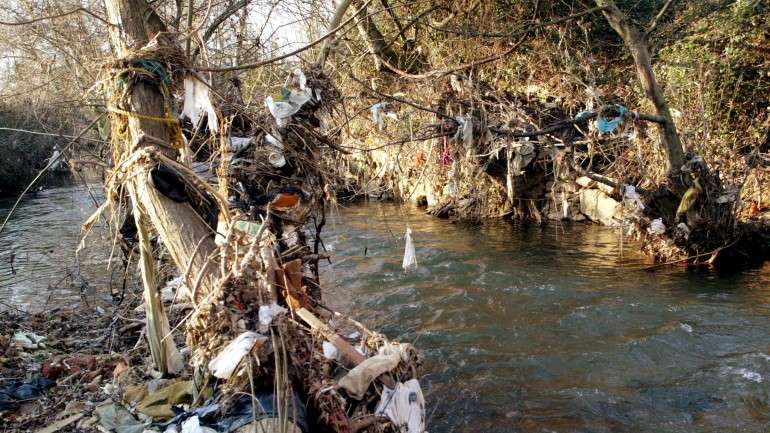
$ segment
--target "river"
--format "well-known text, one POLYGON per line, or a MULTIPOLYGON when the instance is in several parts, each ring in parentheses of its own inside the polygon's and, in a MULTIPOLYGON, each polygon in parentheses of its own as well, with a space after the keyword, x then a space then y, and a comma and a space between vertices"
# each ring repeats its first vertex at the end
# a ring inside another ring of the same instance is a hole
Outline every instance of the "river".
MULTIPOLYGON (((767 432, 770 413, 770 266, 727 275, 666 268, 648 270, 627 239, 621 260, 617 230, 580 224, 523 227, 500 223, 471 226, 435 219, 409 207, 386 204, 339 206, 332 212, 324 232, 325 245, 332 254, 332 263, 323 266, 324 298, 329 305, 398 340, 414 342, 425 356, 425 375, 421 380, 427 399, 430 432, 767 432), (411 274, 401 271, 405 226, 412 228, 420 268, 411 274)), ((107 234, 94 233, 90 247, 81 253, 80 281, 61 285, 62 268, 75 269, 71 253, 78 244, 78 226, 93 209, 93 203, 81 186, 52 188, 26 200, 1 238, 0 293, 4 303, 34 310, 45 298, 50 306, 81 301, 108 302, 109 294, 97 288, 108 286, 111 272, 105 270, 110 251, 107 234), (12 272, 9 256, 15 256, 12 272)), ((3 201, 3 217, 9 204, 3 201)))

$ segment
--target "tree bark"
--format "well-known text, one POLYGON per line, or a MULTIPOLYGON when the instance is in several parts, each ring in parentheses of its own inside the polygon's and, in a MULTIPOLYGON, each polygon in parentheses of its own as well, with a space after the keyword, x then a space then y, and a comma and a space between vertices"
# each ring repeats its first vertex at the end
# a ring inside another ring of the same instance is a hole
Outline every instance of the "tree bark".
POLYGON ((663 120, 659 125, 660 140, 663 145, 667 155, 669 176, 673 177, 679 173, 681 167, 684 163, 684 155, 683 148, 668 106, 665 100, 662 90, 656 80, 652 67, 646 39, 640 32, 617 7, 613 0, 595 0, 597 5, 604 8, 602 12, 612 27, 621 37, 633 57, 639 79, 647 97, 652 101, 657 113, 663 120))

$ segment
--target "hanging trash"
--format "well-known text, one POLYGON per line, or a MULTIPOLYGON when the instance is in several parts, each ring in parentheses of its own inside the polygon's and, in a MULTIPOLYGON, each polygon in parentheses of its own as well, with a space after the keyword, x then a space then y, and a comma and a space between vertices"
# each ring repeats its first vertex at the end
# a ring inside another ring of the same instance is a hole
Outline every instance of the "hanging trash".
POLYGON ((624 199, 632 201, 635 206, 637 210, 643 210, 645 207, 642 201, 640 196, 636 190, 635 186, 631 185, 624 185, 624 191, 623 195, 624 199))
POLYGON ((303 72, 296 68, 292 75, 292 82, 290 83, 299 88, 294 90, 284 86, 280 95, 273 96, 269 96, 265 99, 265 103, 270 112, 274 117, 279 128, 287 126, 292 116, 298 112, 302 107, 306 103, 312 99, 311 91, 306 87, 306 78, 303 72))
POLYGON ((458 125, 457 130, 453 138, 457 143, 462 142, 467 149, 472 145, 473 139, 473 121, 471 116, 458 116, 454 118, 458 125))
POLYGON ((418 381, 415 378, 403 383, 397 383, 395 389, 384 386, 382 391, 382 395, 375 411, 375 415, 385 416, 391 420, 399 433, 423 433, 425 430, 425 400, 418 381))
POLYGON ((536 156, 534 145, 527 142, 514 144, 514 149, 515 155, 512 162, 511 172, 515 176, 524 175, 524 170, 536 156))
POLYGON ((387 104, 386 102, 381 102, 375 104, 370 107, 370 111, 372 116, 372 120, 377 126, 379 131, 382 131, 384 127, 384 112, 386 108, 387 104))
POLYGON ((596 123, 597 129, 601 134, 605 134, 613 132, 621 123, 627 110, 623 105, 618 104, 615 104, 608 106, 608 109, 617 111, 618 115, 614 117, 608 119, 602 114, 599 115, 596 123))
POLYGON ((402 266, 404 270, 408 272, 411 271, 416 270, 418 266, 415 249, 413 241, 411 234, 412 233, 411 229, 407 226, 405 237, 405 249, 403 261, 402 266))
POLYGON ((441 162, 442 166, 446 167, 450 165, 453 161, 453 159, 450 153, 450 151, 447 138, 443 136, 443 148, 441 158, 441 162))
POLYGON ((190 119, 193 125, 197 125, 204 113, 206 115, 208 128, 212 133, 218 132, 218 124, 216 112, 212 104, 209 93, 209 87, 202 81, 191 75, 190 75, 184 78, 184 104, 182 114, 190 119))

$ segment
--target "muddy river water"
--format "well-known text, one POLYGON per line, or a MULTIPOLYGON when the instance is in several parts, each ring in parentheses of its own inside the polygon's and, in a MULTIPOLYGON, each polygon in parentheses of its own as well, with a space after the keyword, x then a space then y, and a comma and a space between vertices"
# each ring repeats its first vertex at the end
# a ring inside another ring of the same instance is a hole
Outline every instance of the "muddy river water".
MULTIPOLYGON (((648 269, 633 253, 635 245, 626 240, 621 260, 617 230, 583 224, 524 227, 502 223, 468 226, 431 218, 412 208, 385 204, 364 204, 338 208, 329 217, 323 237, 333 263, 324 265, 322 279, 326 303, 397 340, 414 342, 425 355, 425 375, 421 380, 428 404, 429 432, 765 432, 770 430, 770 266, 728 274, 698 273, 676 268, 648 269), (406 225, 412 227, 419 269, 407 274, 401 269, 406 225)), ((95 232, 76 267, 72 255, 78 243, 79 224, 95 209, 92 200, 82 187, 65 186, 48 189, 26 200, 0 239, 0 304, 30 309, 110 299, 105 290, 113 273, 105 269, 110 252, 106 234, 95 232)), ((0 203, 0 216, 4 217, 11 203, 0 203)))

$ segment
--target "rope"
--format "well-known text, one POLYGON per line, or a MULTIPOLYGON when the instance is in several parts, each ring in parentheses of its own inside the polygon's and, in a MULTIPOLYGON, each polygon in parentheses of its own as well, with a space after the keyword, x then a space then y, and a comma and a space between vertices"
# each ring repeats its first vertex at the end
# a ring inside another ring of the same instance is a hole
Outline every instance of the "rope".
POLYGON ((129 117, 132 117, 140 119, 154 121, 163 123, 174 124, 179 124, 179 120, 175 118, 170 116, 166 117, 152 116, 135 112, 131 112, 112 107, 108 107, 108 111, 129 117))

